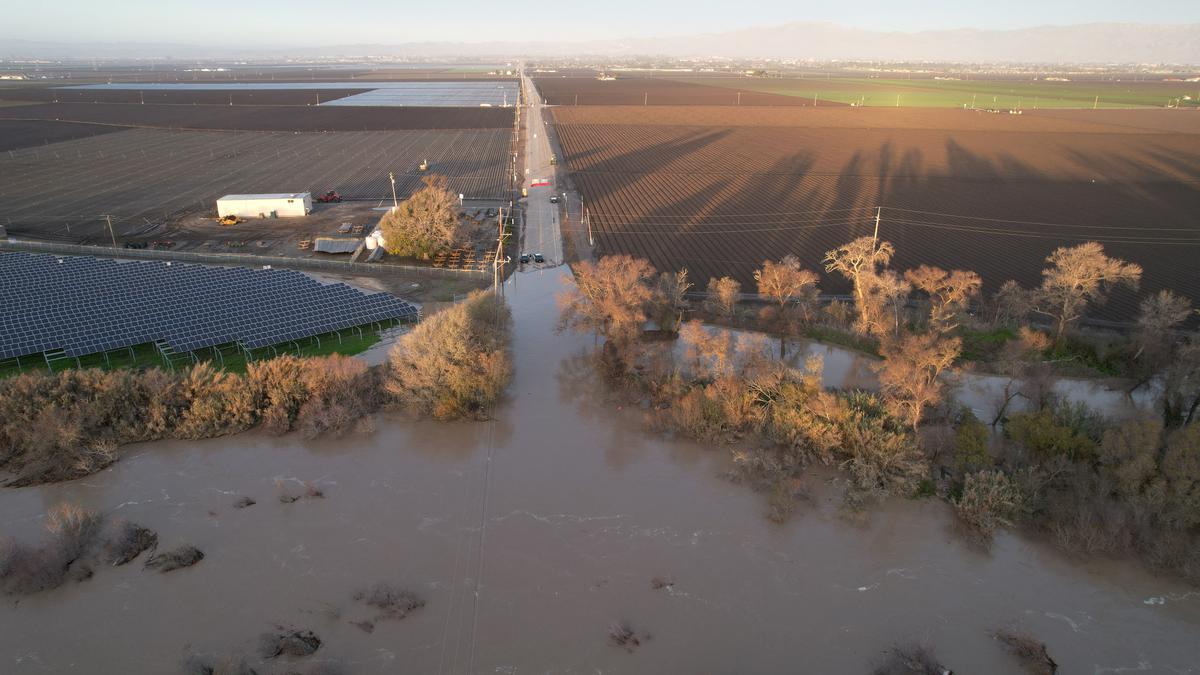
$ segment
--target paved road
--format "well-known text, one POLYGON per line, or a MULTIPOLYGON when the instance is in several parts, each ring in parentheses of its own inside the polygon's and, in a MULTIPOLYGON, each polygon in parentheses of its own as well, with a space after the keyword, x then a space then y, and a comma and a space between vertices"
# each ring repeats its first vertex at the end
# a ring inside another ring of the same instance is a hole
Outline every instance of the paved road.
POLYGON ((521 79, 526 105, 523 111, 526 132, 525 173, 522 185, 528 190, 525 214, 525 226, 522 253, 540 253, 544 255, 548 266, 561 264, 564 260, 560 222, 560 206, 549 202, 551 195, 562 193, 555 180, 555 166, 550 163, 552 154, 542 113, 543 104, 530 78, 523 73, 521 79), (548 179, 551 185, 533 187, 532 182, 536 179, 548 179))

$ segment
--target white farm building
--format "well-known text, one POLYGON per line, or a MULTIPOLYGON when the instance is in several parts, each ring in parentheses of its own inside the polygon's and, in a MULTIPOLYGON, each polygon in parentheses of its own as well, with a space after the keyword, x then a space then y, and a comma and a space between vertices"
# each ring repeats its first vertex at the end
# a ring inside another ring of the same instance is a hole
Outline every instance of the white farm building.
POLYGON ((252 194, 237 194, 223 196, 217 200, 218 217, 235 216, 246 218, 298 217, 307 216, 312 211, 312 201, 310 192, 300 193, 252 194))

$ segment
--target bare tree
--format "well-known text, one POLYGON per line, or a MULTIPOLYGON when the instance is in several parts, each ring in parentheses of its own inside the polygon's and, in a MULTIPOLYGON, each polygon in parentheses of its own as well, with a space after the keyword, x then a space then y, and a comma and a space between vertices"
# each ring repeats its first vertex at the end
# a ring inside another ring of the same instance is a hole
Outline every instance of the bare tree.
POLYGON ((428 259, 433 254, 450 248, 464 237, 459 218, 457 196, 448 189, 448 180, 443 176, 431 175, 424 178, 425 187, 415 192, 407 199, 384 215, 380 222, 384 240, 384 248, 390 254, 428 259))
POLYGON ((753 272, 759 294, 778 304, 781 311, 791 302, 801 311, 805 321, 810 320, 812 312, 816 304, 818 278, 816 273, 802 268, 798 258, 792 255, 787 255, 780 262, 764 261, 762 268, 753 272))
POLYGON ((877 320, 872 332, 882 335, 890 334, 897 337, 902 329, 902 314, 912 288, 910 284, 893 271, 885 269, 873 278, 868 293, 868 305, 872 304, 880 310, 871 313, 877 320))
POLYGON ((948 333, 958 327, 960 319, 972 299, 977 297, 982 286, 982 281, 978 274, 970 271, 956 270, 948 272, 937 267, 922 265, 919 267, 905 272, 905 278, 919 290, 927 294, 929 302, 929 324, 931 329, 940 333, 948 333))
POLYGON ((1169 426, 1190 425, 1196 421, 1200 405, 1200 336, 1193 336, 1189 341, 1177 349, 1165 374, 1164 381, 1163 406, 1164 421, 1169 426))
POLYGON ((817 307, 819 292, 817 285, 818 278, 816 273, 802 268, 796 256, 787 255, 780 262, 764 261, 762 268, 754 272, 754 277, 757 284, 758 292, 762 297, 769 299, 778 305, 772 310, 764 310, 763 315, 773 315, 780 335, 780 357, 784 357, 787 334, 791 332, 792 324, 787 305, 791 303, 803 321, 810 322, 817 307))
POLYGON ((652 297, 651 281, 654 271, 646 260, 623 255, 605 256, 597 262, 584 261, 575 266, 575 279, 569 290, 559 295, 560 316, 559 327, 591 331, 601 334, 616 347, 623 348, 636 340, 647 318, 646 309, 652 297))
POLYGON ((740 283, 727 276, 719 279, 710 278, 707 289, 708 297, 707 303, 710 310, 728 319, 733 320, 740 291, 740 283))
POLYGON ((684 346, 684 359, 690 364, 693 377, 704 378, 713 378, 729 375, 731 368, 731 351, 733 344, 732 335, 729 330, 722 328, 707 329, 699 320, 692 320, 683 324, 680 331, 680 339, 684 346))
POLYGON ((1024 289, 1014 280, 1009 280, 1004 282, 992 297, 992 325, 997 326, 1011 326, 1024 320, 1031 311, 1031 294, 1028 290, 1024 289))
POLYGON ((660 330, 678 332, 685 312, 688 306, 686 295, 693 285, 688 279, 688 272, 685 268, 673 273, 665 272, 660 275, 656 292, 652 301, 655 319, 660 330))
POLYGON ((1170 335, 1170 331, 1184 323, 1192 314, 1193 310, 1189 299, 1178 295, 1165 288, 1158 293, 1144 299, 1140 305, 1137 340, 1139 348, 1135 358, 1145 356, 1156 363, 1160 363, 1163 357, 1168 353, 1173 342, 1170 335))
POLYGON ((1055 325, 1054 334, 1056 342, 1061 342, 1068 328, 1082 317, 1089 303, 1103 302, 1109 289, 1117 284, 1137 289, 1142 273, 1141 266, 1105 256, 1101 243, 1089 242, 1077 246, 1057 248, 1045 261, 1050 265, 1043 272, 1043 283, 1035 294, 1033 311, 1051 318, 1055 325))
POLYGON ((875 366, 879 373, 881 392, 890 411, 898 418, 907 421, 914 429, 918 427, 926 407, 935 405, 942 400, 944 385, 938 377, 950 367, 961 352, 961 340, 957 338, 947 338, 931 333, 921 334, 907 334, 900 338, 885 340, 880 349, 885 360, 875 366))
POLYGON ((873 237, 861 237, 841 247, 827 252, 824 260, 826 272, 837 272, 852 282, 856 308, 859 313, 859 328, 861 332, 866 332, 878 321, 874 315, 875 307, 869 302, 868 293, 879 269, 889 263, 895 252, 894 248, 890 242, 877 242, 873 237))

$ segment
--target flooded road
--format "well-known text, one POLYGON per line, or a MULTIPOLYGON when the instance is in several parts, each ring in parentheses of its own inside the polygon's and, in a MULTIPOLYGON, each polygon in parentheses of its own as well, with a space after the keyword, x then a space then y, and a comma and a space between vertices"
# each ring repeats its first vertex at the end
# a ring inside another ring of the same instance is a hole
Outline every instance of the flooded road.
POLYGON ((988 634, 996 628, 1022 627, 1045 641, 1064 673, 1200 671, 1200 593, 1150 576, 1129 563, 1071 561, 1042 544, 1001 532, 990 552, 974 551, 956 536, 950 511, 938 501, 890 500, 872 510, 866 524, 844 518, 831 474, 813 473, 812 498, 782 527, 766 521, 764 497, 720 478, 728 452, 646 434, 635 411, 616 409, 575 357, 593 344, 590 336, 554 335, 554 295, 567 271, 563 268, 516 274, 505 289, 514 311, 515 381, 494 422, 441 424, 380 416, 375 434, 324 441, 250 434, 206 441, 145 444, 126 448, 120 462, 104 472, 73 483, 0 491, 0 533, 27 539, 40 535, 42 513, 59 502, 71 501, 157 529, 163 547, 191 542, 207 554, 197 566, 167 574, 143 572, 139 561, 121 568, 102 568, 88 581, 0 605, 0 673, 175 673, 187 655, 246 655, 260 672, 306 671, 319 662, 339 662, 347 673, 686 673, 866 672, 882 651, 899 641, 922 641, 959 673, 1013 673, 1018 665, 988 634), (428 604, 402 621, 379 622, 371 634, 351 624, 370 615, 351 595, 379 581, 416 590, 428 604), (315 631, 325 642, 313 657, 262 666, 254 654, 258 636, 276 624, 315 631), (645 639, 634 654, 608 644, 608 630, 623 621, 645 639), (279 490, 295 490, 301 481, 314 481, 326 497, 280 504, 279 490), (238 511, 232 505, 244 495, 258 504, 238 511), (674 584, 653 590, 655 576, 674 584))

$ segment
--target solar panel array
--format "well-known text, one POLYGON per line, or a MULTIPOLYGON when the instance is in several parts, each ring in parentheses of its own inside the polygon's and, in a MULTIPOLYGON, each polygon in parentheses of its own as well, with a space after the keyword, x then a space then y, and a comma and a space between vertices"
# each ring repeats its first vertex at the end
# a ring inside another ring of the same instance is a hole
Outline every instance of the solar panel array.
POLYGON ((126 262, 94 258, 0 251, 0 358, 9 358, 62 349, 67 356, 80 356, 163 340, 177 353, 237 342, 252 349, 385 320, 417 318, 417 307, 386 293, 366 293, 341 283, 323 284, 302 273, 290 270, 242 268, 159 262, 126 262))

